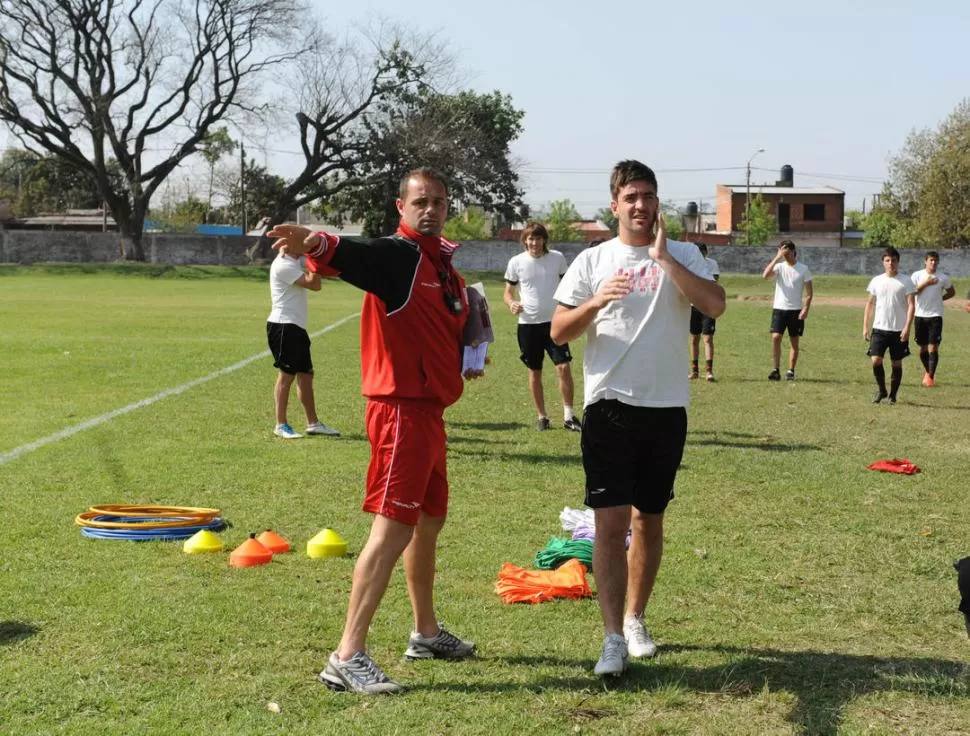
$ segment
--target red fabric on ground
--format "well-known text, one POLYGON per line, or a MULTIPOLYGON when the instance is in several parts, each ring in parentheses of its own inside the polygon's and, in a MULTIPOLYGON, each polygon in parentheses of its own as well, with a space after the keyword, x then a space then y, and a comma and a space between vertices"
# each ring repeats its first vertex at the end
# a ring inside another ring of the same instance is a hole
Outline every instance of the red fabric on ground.
POLYGON ((898 473, 910 475, 920 472, 920 468, 907 459, 894 459, 888 460, 881 460, 866 466, 871 470, 898 473))

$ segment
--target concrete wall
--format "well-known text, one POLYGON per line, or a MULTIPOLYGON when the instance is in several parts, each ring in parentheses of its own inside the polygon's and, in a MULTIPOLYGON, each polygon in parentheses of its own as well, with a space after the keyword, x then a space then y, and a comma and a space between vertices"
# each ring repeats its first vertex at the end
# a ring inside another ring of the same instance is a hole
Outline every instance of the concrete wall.
MULTIPOLYGON (((4 230, 0 232, 0 263, 15 263, 28 264, 42 262, 106 263, 119 260, 121 253, 121 242, 117 233, 4 230)), ((245 249, 254 239, 241 236, 225 236, 163 235, 145 234, 142 243, 148 262, 178 265, 194 264, 201 265, 241 265, 246 264, 245 249)))
MULTIPOLYGON (((0 263, 16 263, 27 264, 45 262, 107 263, 117 261, 121 252, 118 235, 110 233, 85 233, 22 231, 0 231, 0 263)), ((146 235, 143 244, 148 262, 178 265, 242 265, 246 263, 245 248, 253 242, 252 237, 234 236, 146 235)), ((882 272, 881 249, 864 249, 817 246, 798 246, 799 259, 816 274, 844 274, 875 275, 882 272)), ((455 256, 455 264, 460 270, 504 273, 508 260, 523 249, 517 241, 466 242, 455 256)), ((709 255, 717 261, 722 272, 758 274, 777 251, 774 247, 711 246, 709 255)), ((953 277, 970 277, 970 250, 941 250, 941 268, 953 277)), ((925 250, 901 250, 900 271, 908 274, 922 267, 925 250)), ((585 248, 585 244, 561 243, 550 246, 565 253, 568 262, 585 248)))
MULTIPOLYGON (((797 246, 799 260, 807 265, 814 274, 877 275, 882 272, 882 249, 842 248, 827 246, 797 246)), ((509 258, 522 250, 518 243, 485 242, 464 243, 455 256, 455 263, 462 270, 471 270, 503 272, 509 258)), ((709 256, 717 261, 722 272, 760 274, 777 252, 777 247, 709 246, 709 256)), ((939 250, 942 270, 953 277, 970 277, 970 251, 960 249, 939 250)), ((900 273, 909 274, 923 267, 925 250, 905 250, 901 252, 900 273)), ((551 248, 562 251, 570 263, 585 246, 580 243, 551 244, 551 248)))

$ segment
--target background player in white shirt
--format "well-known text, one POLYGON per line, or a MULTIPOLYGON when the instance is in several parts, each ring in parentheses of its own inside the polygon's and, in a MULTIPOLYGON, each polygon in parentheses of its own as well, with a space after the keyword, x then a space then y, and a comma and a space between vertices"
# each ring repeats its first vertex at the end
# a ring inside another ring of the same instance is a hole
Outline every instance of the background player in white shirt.
POLYGON ((673 485, 686 441, 689 382, 682 369, 680 346, 689 323, 690 305, 716 319, 725 309, 725 291, 712 280, 702 255, 693 244, 666 240, 653 170, 638 161, 620 161, 611 174, 611 209, 618 221, 619 237, 577 254, 557 290, 551 337, 559 344, 587 334, 584 362, 585 404, 581 442, 586 482, 586 504, 594 509, 596 533, 593 552, 598 597, 605 633, 602 653, 593 671, 597 675, 619 675, 626 669, 629 656, 652 656, 657 648, 644 626, 644 613, 659 569, 663 547, 663 514, 673 494, 673 485), (628 529, 632 531, 629 555, 624 547, 628 529))
POLYGON ((781 342, 784 332, 788 331, 790 344, 789 367, 786 373, 786 380, 795 379, 795 369, 799 353, 800 339, 804 332, 805 323, 814 295, 811 272, 805 265, 797 262, 797 254, 794 242, 787 239, 782 241, 776 255, 763 271, 763 279, 775 279, 775 290, 770 331, 772 342, 773 369, 769 375, 769 380, 777 381, 781 379, 780 370, 781 342))
POLYGON ((928 251, 925 257, 925 268, 913 273, 911 278, 916 291, 915 321, 914 326, 915 339, 920 348, 920 359, 924 368, 923 385, 929 387, 935 386, 935 375, 939 358, 939 348, 942 338, 944 302, 955 295, 955 289, 948 275, 938 270, 939 254, 935 251, 928 251))
POLYGON ((548 231, 542 223, 530 222, 524 229, 520 239, 525 250, 509 260, 505 275, 504 300, 511 313, 518 316, 517 335, 521 359, 529 371, 529 388, 538 413, 537 430, 549 429, 550 421, 546 411, 542 381, 543 355, 548 354, 556 369, 559 389, 563 404, 564 426, 567 430, 580 432, 581 426, 573 411, 574 387, 570 366, 572 358, 568 344, 558 345, 550 338, 550 325, 556 304, 553 297, 567 266, 565 257, 561 252, 548 250, 548 231), (519 298, 514 294, 517 287, 519 292, 519 298))
POLYGON ((292 383, 296 380, 298 397, 303 406, 307 421, 306 433, 313 435, 339 436, 339 431, 320 422, 316 413, 313 389, 313 369, 310 349, 311 341, 306 330, 308 310, 307 290, 319 291, 321 287, 320 274, 305 272, 299 258, 306 252, 308 246, 302 245, 291 248, 287 254, 281 253, 274 259, 270 269, 271 312, 267 320, 267 340, 275 365, 279 370, 274 390, 276 426, 273 434, 284 439, 295 439, 303 437, 291 427, 287 420, 288 401, 292 383))
POLYGON ((902 377, 902 359, 909 355, 908 338, 915 311, 915 288, 911 279, 898 274, 899 253, 895 248, 887 247, 882 258, 884 273, 872 279, 867 288, 869 295, 864 314, 863 337, 871 343, 867 354, 871 356, 872 367, 878 390, 872 399, 872 403, 879 403, 888 396, 889 404, 895 404, 902 377), (892 369, 890 388, 887 395, 883 357, 888 348, 890 354, 892 369))
MULTIPOLYGON (((702 334, 705 348, 705 356, 706 378, 707 382, 714 382, 713 366, 714 350, 713 338, 716 330, 716 320, 705 315, 692 305, 690 320, 690 347, 691 369, 689 377, 692 381, 699 378, 698 364, 699 344, 702 334)), ((719 267, 716 261, 708 256, 708 250, 706 245, 702 243, 697 246, 704 258, 710 272, 715 281, 719 281, 719 267)))

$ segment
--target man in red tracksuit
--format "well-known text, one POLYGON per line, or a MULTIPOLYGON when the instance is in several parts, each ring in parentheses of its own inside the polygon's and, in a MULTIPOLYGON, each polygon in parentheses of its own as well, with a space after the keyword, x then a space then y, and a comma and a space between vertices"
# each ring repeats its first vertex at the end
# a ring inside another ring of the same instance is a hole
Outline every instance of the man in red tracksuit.
POLYGON ((326 275, 334 275, 366 291, 361 316, 362 394, 368 398, 365 420, 372 451, 363 509, 374 514, 370 535, 356 562, 344 633, 319 679, 331 689, 369 694, 398 692, 402 688, 379 668, 365 651, 366 635, 397 560, 403 555, 408 587, 415 623, 405 655, 406 659, 439 658, 459 659, 474 655, 475 643, 464 641, 439 626, 433 604, 436 541, 446 519, 448 492, 443 411, 462 395, 462 333, 469 314, 464 282, 450 264, 455 245, 440 237, 448 209, 447 188, 440 174, 428 168, 412 170, 402 181, 397 207, 402 219, 396 234, 378 239, 341 238, 295 226, 279 225, 269 233, 283 249, 306 241, 308 270, 326 275))

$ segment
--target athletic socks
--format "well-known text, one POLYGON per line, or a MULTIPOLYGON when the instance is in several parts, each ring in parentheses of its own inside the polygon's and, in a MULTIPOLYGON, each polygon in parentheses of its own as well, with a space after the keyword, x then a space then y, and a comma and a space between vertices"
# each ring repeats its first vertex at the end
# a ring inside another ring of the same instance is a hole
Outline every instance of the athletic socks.
POLYGON ((691 363, 691 368, 692 372, 697 373, 698 371, 698 360, 692 360, 691 363))
POLYGON ((568 422, 570 420, 575 418, 574 409, 570 406, 564 406, 564 421, 568 422))
POLYGON ((933 352, 928 354, 927 363, 927 371, 931 378, 935 377, 935 373, 938 365, 939 357, 939 353, 933 352))
POLYGON ((885 372, 883 364, 873 365, 872 369, 879 391, 880 395, 885 396, 887 394, 885 382, 885 372))
POLYGON ((705 360, 705 365, 707 373, 711 373, 712 371, 713 364, 713 360, 705 360))
POLYGON ((898 389, 901 383, 902 375, 902 365, 897 366, 893 366, 891 370, 891 379, 889 395, 890 399, 895 399, 897 394, 898 389))
POLYGON ((930 373, 929 363, 929 359, 930 353, 927 351, 921 351, 919 354, 920 359, 925 371, 930 373))

